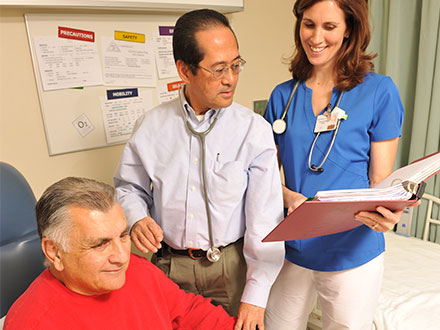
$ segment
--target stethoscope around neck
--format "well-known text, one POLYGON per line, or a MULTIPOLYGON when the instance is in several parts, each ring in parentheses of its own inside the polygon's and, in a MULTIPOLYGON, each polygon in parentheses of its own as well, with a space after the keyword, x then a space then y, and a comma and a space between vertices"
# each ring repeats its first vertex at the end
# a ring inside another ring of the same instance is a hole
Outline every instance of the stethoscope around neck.
MULTIPOLYGON (((330 145, 324 158, 318 167, 314 164, 311 164, 311 160, 314 147, 317 140, 321 132, 318 132, 315 136, 314 140, 310 149, 308 159, 308 166, 310 170, 315 172, 322 173, 324 170, 323 166, 332 148, 337 134, 339 129, 340 123, 340 119, 338 119, 334 131, 330 145)), ((286 115, 292 101, 294 95, 301 81, 297 81, 294 86, 290 94, 289 98, 285 107, 282 114, 281 118, 277 119, 273 122, 272 127, 274 132, 279 135, 284 133, 287 128, 287 124, 284 119, 286 115)), ((338 97, 336 105, 332 110, 339 107, 344 91, 342 91, 338 97)), ((331 107, 330 103, 328 107, 331 107)))
POLYGON ((184 91, 184 85, 180 87, 178 92, 179 96, 179 103, 182 116, 188 129, 191 133, 199 138, 201 142, 202 152, 202 179, 203 183, 204 199, 207 217, 208 226, 210 243, 210 247, 207 251, 206 255, 207 259, 211 262, 217 262, 221 256, 221 252, 218 248, 214 246, 213 231, 212 227, 211 214, 209 204, 207 191, 206 176, 206 157, 205 138, 211 131, 215 125, 217 121, 220 111, 217 111, 213 120, 209 126, 205 131, 199 132, 194 129, 189 122, 187 118, 183 104, 182 94, 184 91))

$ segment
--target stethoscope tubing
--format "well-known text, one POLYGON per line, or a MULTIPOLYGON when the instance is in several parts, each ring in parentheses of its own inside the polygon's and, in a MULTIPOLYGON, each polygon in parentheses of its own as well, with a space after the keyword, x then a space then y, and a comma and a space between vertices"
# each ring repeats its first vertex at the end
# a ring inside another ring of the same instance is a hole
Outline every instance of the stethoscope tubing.
MULTIPOLYGON (((308 166, 310 170, 319 172, 323 172, 323 165, 327 159, 330 152, 332 148, 337 134, 339 129, 340 123, 340 119, 338 119, 332 138, 331 143, 324 158, 319 166, 313 165, 311 164, 311 160, 314 147, 317 140, 321 133, 320 131, 316 134, 309 152, 308 162, 308 166)), ((284 119, 286 115, 292 101, 294 95, 300 83, 299 79, 295 84, 289 96, 289 98, 284 109, 281 117, 273 122, 273 131, 277 134, 283 134, 287 127, 287 125, 284 119)), ((339 107, 344 91, 342 91, 338 97, 336 105, 333 109, 339 107)))
POLYGON ((199 132, 194 129, 189 122, 186 115, 185 111, 183 107, 183 103, 181 94, 184 90, 184 86, 179 89, 179 103, 183 118, 188 129, 191 133, 199 138, 201 142, 202 158, 202 180, 205 206, 207 217, 209 236, 211 248, 214 249, 214 243, 212 223, 208 197, 206 178, 206 149, 205 138, 207 134, 209 134, 214 127, 216 123, 218 118, 219 112, 215 115, 215 117, 210 125, 205 131, 199 132))
POLYGON ((284 120, 285 117, 289 108, 294 95, 300 83, 300 81, 297 81, 294 86, 294 87, 291 92, 289 96, 289 98, 286 105, 281 118, 279 119, 284 120))
MULTIPOLYGON (((315 166, 311 165, 311 159, 313 150, 316 142, 321 132, 318 132, 315 137, 313 142, 309 153, 308 164, 310 170, 315 171, 320 169, 324 170, 323 169, 322 167, 328 157, 329 154, 332 149, 334 142, 340 126, 340 120, 338 120, 332 138, 330 145, 324 158, 319 166, 315 166)), ((338 107, 341 101, 344 91, 341 91, 340 95, 338 97, 337 102, 335 108, 338 107)))

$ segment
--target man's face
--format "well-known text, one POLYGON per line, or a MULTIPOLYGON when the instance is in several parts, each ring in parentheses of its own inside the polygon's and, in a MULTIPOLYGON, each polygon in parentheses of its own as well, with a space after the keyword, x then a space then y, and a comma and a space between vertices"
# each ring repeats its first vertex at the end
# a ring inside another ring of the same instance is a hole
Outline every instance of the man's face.
MULTIPOLYGON (((226 75, 220 79, 215 79, 211 73, 201 68, 198 68, 195 75, 188 69, 186 92, 186 96, 190 104, 197 114, 202 114, 212 108, 223 108, 229 106, 233 101, 233 97, 238 80, 238 74, 235 74, 229 69, 226 75)), ((200 31, 195 34, 196 41, 205 54, 203 59, 198 65, 204 68, 213 71, 219 66, 224 65, 229 65, 236 61, 240 58, 235 37, 230 29, 222 26, 200 31)))
POLYGON ((129 262, 131 245, 128 226, 123 212, 119 204, 115 204, 108 212, 104 212, 72 206, 69 210, 73 226, 69 238, 69 252, 60 251, 60 263, 62 270, 58 269, 61 281, 72 291, 85 295, 92 295, 103 294, 121 288, 125 282, 125 275, 129 262))

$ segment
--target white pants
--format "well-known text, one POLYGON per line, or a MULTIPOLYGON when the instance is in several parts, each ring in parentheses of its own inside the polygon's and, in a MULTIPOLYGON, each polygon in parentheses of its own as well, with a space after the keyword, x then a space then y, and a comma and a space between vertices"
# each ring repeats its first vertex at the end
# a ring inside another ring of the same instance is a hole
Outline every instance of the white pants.
POLYGON ((356 268, 341 271, 327 272, 315 271, 298 266, 286 260, 271 290, 266 310, 265 325, 265 330, 301 330, 306 329, 308 318, 316 302, 317 295, 321 303, 323 330, 340 330, 344 329, 359 330, 371 330, 373 320, 382 282, 383 270, 383 253, 369 262, 356 268))

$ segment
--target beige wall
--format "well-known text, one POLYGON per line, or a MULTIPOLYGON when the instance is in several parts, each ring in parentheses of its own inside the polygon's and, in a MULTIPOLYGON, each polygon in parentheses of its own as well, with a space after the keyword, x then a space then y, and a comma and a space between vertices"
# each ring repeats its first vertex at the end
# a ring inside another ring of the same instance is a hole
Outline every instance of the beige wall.
MULTIPOLYGON (((58 11, 0 7, 0 160, 12 164, 27 178, 37 198, 48 185, 66 176, 83 176, 97 179, 112 184, 112 177, 123 147, 116 146, 53 156, 49 156, 40 108, 23 15, 27 12, 64 12, 58 11)), ((282 64, 282 57, 291 55, 292 47, 293 16, 291 12, 292 0, 269 1, 265 0, 245 0, 245 11, 229 15, 239 40, 241 55, 248 61, 246 69, 241 75, 236 97, 236 101, 252 108, 253 100, 268 98, 272 89, 276 84, 289 78, 286 65, 282 64)))

